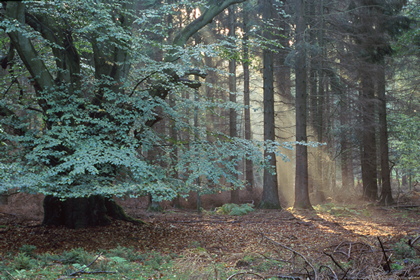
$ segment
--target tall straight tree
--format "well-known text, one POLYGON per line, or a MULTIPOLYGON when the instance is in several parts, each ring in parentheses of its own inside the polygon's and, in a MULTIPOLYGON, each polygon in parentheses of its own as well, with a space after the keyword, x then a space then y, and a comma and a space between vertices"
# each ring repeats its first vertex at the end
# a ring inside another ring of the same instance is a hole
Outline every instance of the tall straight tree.
MULTIPOLYGON (((249 43, 250 24, 249 20, 250 6, 248 2, 244 2, 242 6, 243 16, 243 31, 244 33, 242 41, 243 47, 243 68, 244 106, 244 135, 245 139, 250 140, 252 139, 251 123, 250 92, 250 66, 249 43)), ((245 160, 245 176, 247 183, 247 189, 252 190, 254 186, 254 177, 253 164, 251 160, 245 160)))
MULTIPOLYGON (((236 61, 233 57, 229 61, 229 101, 236 104, 236 94, 237 88, 236 84, 237 80, 236 73, 236 61)), ((229 135, 232 137, 238 137, 237 124, 237 117, 238 115, 235 108, 229 108, 229 135)), ((231 38, 235 38, 236 18, 235 8, 231 5, 228 9, 228 13, 229 13, 228 17, 229 27, 228 25, 229 31, 228 36, 231 38)), ((231 203, 239 203, 240 198, 239 197, 239 189, 232 189, 231 192, 231 203)))
POLYGON ((377 65, 377 72, 376 70, 377 78, 377 91, 379 103, 378 109, 379 117, 379 144, 380 162, 381 170, 380 174, 381 182, 382 186, 380 196, 380 203, 386 205, 394 203, 394 200, 392 196, 391 181, 390 175, 391 171, 389 163, 389 156, 388 133, 388 128, 386 103, 386 95, 385 64, 386 63, 382 62, 377 65))
MULTIPOLYGON (((305 17, 305 0, 294 0, 294 8, 296 27, 295 46, 296 50, 295 65, 296 89, 296 97, 295 101, 296 113, 296 141, 306 143, 307 141, 307 70, 306 63, 307 58, 305 42, 305 32, 307 27, 305 17)), ((296 149, 296 160, 295 183, 295 199, 294 208, 310 209, 312 208, 309 197, 308 178, 308 155, 307 146, 304 144, 297 144, 296 149)))
MULTIPOLYGON (((275 122, 274 99, 274 88, 273 65, 273 51, 269 45, 263 49, 263 91, 264 123, 264 140, 269 141, 275 141, 275 122)), ((276 168, 277 164, 276 160, 276 156, 274 152, 265 150, 264 155, 274 170, 264 169, 263 188, 262 201, 261 199, 260 208, 277 209, 281 208, 279 197, 277 179, 276 168)), ((263 32, 264 39, 272 39, 272 31, 269 27, 273 17, 273 0, 263 0, 261 3, 263 19, 270 24, 265 24, 265 28, 263 32)))

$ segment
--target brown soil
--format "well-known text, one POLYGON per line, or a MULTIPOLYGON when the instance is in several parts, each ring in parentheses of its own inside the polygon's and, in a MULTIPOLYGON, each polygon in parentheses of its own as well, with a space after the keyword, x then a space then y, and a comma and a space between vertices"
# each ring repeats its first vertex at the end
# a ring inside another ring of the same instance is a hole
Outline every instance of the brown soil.
POLYGON ((38 252, 59 252, 73 248, 81 247, 95 252, 120 246, 136 248, 140 251, 153 250, 163 252, 181 253, 190 248, 202 247, 222 261, 234 264, 246 254, 254 253, 263 254, 273 251, 274 247, 283 245, 317 263, 332 260, 325 254, 346 246, 348 254, 351 250, 348 244, 362 244, 378 253, 374 260, 379 265, 384 261, 382 257, 383 252, 379 245, 380 239, 388 255, 392 244, 404 239, 413 239, 420 236, 420 201, 410 201, 411 206, 383 207, 366 205, 337 207, 334 211, 324 212, 281 210, 259 210, 243 216, 235 216, 217 215, 212 212, 198 214, 191 210, 168 209, 162 213, 152 213, 127 202, 126 210, 129 214, 146 222, 145 226, 127 222, 117 221, 106 227, 73 230, 60 227, 46 227, 41 225, 41 215, 31 219, 17 214, 0 212, 0 253, 15 251, 25 244, 36 245, 38 252))

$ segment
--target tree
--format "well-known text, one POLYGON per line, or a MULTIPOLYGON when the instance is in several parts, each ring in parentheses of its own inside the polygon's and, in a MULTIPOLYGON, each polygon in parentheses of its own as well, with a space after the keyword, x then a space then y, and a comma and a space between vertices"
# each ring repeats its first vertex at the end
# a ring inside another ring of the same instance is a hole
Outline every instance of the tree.
MULTIPOLYGON (((243 32, 244 32, 242 45, 243 43, 243 60, 242 67, 243 65, 244 95, 244 135, 245 139, 250 140, 252 139, 250 104, 250 67, 249 42, 250 25, 249 20, 250 7, 247 1, 243 5, 243 17, 242 15, 243 23, 243 32)), ((245 164, 245 176, 247 183, 247 189, 252 190, 254 186, 254 174, 252 161, 246 159, 245 164)))
MULTIPOLYGON (((233 57, 229 61, 229 101, 236 104, 236 96, 237 88, 236 84, 237 80, 236 73, 236 61, 233 57)), ((235 108, 230 108, 229 113, 229 135, 232 137, 238 137, 237 121, 238 115, 235 108)), ((236 20, 236 15, 234 7, 230 6, 228 9, 229 14, 228 18, 229 24, 229 30, 228 37, 235 38, 235 30, 237 25, 236 20)), ((238 189, 231 190, 231 203, 239 203, 240 198, 238 189)))
POLYGON ((380 202, 384 204, 393 203, 391 187, 389 160, 388 133, 386 102, 386 57, 394 54, 390 43, 392 36, 402 28, 406 20, 402 17, 396 16, 402 8, 406 1, 376 1, 364 0, 362 1, 352 1, 350 6, 352 18, 352 34, 358 64, 358 71, 360 83, 360 98, 362 129, 361 163, 364 197, 374 202, 378 196, 378 177, 381 179, 381 191, 380 202), (378 156, 380 160, 380 177, 378 175, 377 160, 378 156), (376 141, 379 136, 379 149, 376 141))
MULTIPOLYGON (((9 37, 12 48, 18 55, 30 76, 35 92, 27 95, 11 108, 6 121, 19 118, 19 123, 9 122, 12 126, 24 129, 23 133, 2 135, 22 154, 17 155, 14 164, 3 164, 2 186, 14 187, 19 186, 22 191, 46 193, 44 224, 59 225, 76 228, 108 224, 110 217, 128 219, 110 197, 114 195, 150 193, 156 200, 174 198, 181 187, 192 182, 204 172, 215 182, 233 170, 235 165, 227 161, 220 162, 220 149, 227 152, 223 142, 207 143, 183 154, 184 161, 177 162, 175 169, 189 176, 187 182, 168 176, 167 166, 158 166, 142 158, 142 154, 165 142, 166 136, 154 133, 151 127, 163 117, 161 111, 172 112, 165 99, 170 94, 180 90, 195 89, 201 85, 187 77, 192 75, 204 77, 203 73, 187 64, 178 64, 184 54, 185 62, 190 55, 184 48, 190 38, 226 8, 243 0, 209 1, 199 18, 182 27, 167 46, 163 61, 152 61, 147 55, 158 45, 147 35, 165 34, 165 29, 151 30, 150 18, 156 20, 160 18, 159 12, 145 3, 126 1, 79 2, 69 1, 41 2, 3 2, 4 14, 1 25, 9 37), (28 125, 30 120, 24 120, 18 112, 35 110, 38 115, 32 120, 42 123, 35 127, 28 125), (211 162, 195 164, 198 155, 211 162), (208 169, 212 164, 218 166, 213 170, 208 169)), ((239 152, 231 152, 233 158, 240 156, 239 152)), ((172 9, 170 5, 162 8, 172 9)))
POLYGON ((296 20, 296 36, 295 40, 296 48, 295 68, 296 86, 296 96, 295 100, 296 106, 296 141, 302 143, 303 141, 303 145, 298 143, 296 147, 296 161, 295 184, 295 201, 294 208, 311 209, 312 207, 309 199, 308 176, 308 155, 306 143, 307 139, 307 76, 305 36, 306 25, 305 18, 305 1, 301 0, 294 0, 294 9, 296 20))
MULTIPOLYGON (((274 84, 273 71, 273 51, 270 45, 263 48, 263 96, 264 118, 264 141, 275 141, 275 126, 274 95, 273 82, 274 84)), ((264 152, 264 156, 268 161, 272 169, 264 169, 263 182, 263 191, 260 208, 277 209, 281 208, 279 199, 276 169, 276 153, 267 149, 264 152)), ((270 25, 273 18, 273 2, 270 0, 266 0, 262 2, 262 18, 270 25)), ((265 26, 263 37, 268 40, 272 38, 270 28, 265 26)))

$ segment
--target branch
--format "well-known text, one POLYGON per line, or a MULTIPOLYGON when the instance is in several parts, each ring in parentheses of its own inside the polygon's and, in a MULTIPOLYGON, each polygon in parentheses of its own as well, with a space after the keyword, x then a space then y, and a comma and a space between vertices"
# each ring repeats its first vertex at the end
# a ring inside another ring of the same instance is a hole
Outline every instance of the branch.
MULTIPOLYGON (((8 35, 14 47, 17 51, 25 66, 32 76, 37 84, 41 89, 45 89, 50 88, 54 86, 54 80, 48 69, 42 60, 40 59, 38 54, 29 38, 23 35, 21 31, 10 31, 8 35)), ((25 23, 25 6, 22 2, 16 1, 11 1, 7 3, 5 15, 12 20, 18 21, 22 27, 25 23)))
POLYGON ((335 265, 339 268, 345 273, 347 273, 347 271, 336 261, 332 255, 326 252, 324 252, 324 254, 331 258, 331 259, 335 265))
MULTIPOLYGON (((331 271, 331 272, 334 276, 333 280, 334 279, 338 279, 338 278, 335 272, 330 266, 322 265, 320 267, 320 271, 321 273, 321 269, 324 267, 330 271, 331 271)), ((343 278, 344 280, 344 277, 343 278)))
POLYGON ((412 248, 413 247, 415 243, 419 240, 420 240, 420 235, 418 236, 413 240, 412 241, 410 240, 409 244, 412 248))
POLYGON ((386 263, 386 267, 383 268, 389 273, 390 271, 391 273, 391 266, 389 260, 389 259, 386 254, 383 244, 379 237, 379 235, 377 238, 379 242, 385 259, 386 263))
MULTIPOLYGON (((208 24, 212 22, 213 19, 225 9, 230 6, 234 4, 241 3, 245 2, 247 0, 209 0, 207 5, 208 7, 202 15, 188 25, 178 33, 175 37, 173 41, 173 45, 179 47, 183 47, 187 43, 188 39, 196 33, 202 28, 208 24)), ((174 56, 175 49, 169 53, 165 60, 168 61, 172 61, 176 59, 174 56)))
POLYGON ((262 279, 266 279, 267 278, 259 274, 251 272, 240 272, 229 276, 227 279, 228 280, 234 279, 234 277, 241 275, 253 275, 258 277, 262 279))
POLYGON ((271 239, 272 238, 267 237, 262 233, 260 231, 260 233, 264 239, 266 239, 272 243, 281 247, 292 252, 297 255, 301 257, 307 265, 309 265, 313 271, 314 275, 314 279, 318 279, 317 271, 316 270, 314 266, 300 253, 296 251, 291 248, 284 245, 271 239))
POLYGON ((95 274, 106 273, 110 273, 114 274, 118 272, 106 271, 95 271, 89 272, 85 270, 88 268, 96 262, 102 254, 101 252, 91 263, 87 265, 83 268, 78 271, 74 272, 68 275, 71 276, 75 276, 81 274, 95 274))

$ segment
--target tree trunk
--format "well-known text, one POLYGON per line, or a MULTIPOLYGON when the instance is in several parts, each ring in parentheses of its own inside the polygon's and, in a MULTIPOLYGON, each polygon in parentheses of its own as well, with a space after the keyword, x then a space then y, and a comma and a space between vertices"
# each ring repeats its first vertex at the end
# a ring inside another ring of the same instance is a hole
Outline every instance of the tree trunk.
MULTIPOLYGON (((229 59, 229 101, 236 104, 236 93, 237 89, 236 84, 236 63, 235 59, 229 59)), ((230 108, 229 111, 229 135, 232 137, 238 137, 237 124, 237 114, 236 109, 230 108)), ((235 35, 236 20, 235 16, 235 8, 231 6, 228 8, 229 16, 229 32, 228 36, 233 38, 235 35)), ((240 203, 239 193, 239 189, 232 189, 231 192, 231 203, 240 203)))
MULTIPOLYGON (((246 1, 243 5, 243 28, 244 32, 243 41, 243 55, 244 63, 243 61, 244 91, 244 107, 245 105, 244 114, 244 136, 246 140, 251 140, 252 138, 251 124, 250 103, 250 83, 249 54, 249 50, 248 43, 250 27, 249 26, 248 12, 249 6, 246 1)), ((254 186, 254 176, 253 165, 252 160, 246 159, 245 164, 245 178, 247 182, 247 190, 251 191, 254 186)))
POLYGON ((354 180, 352 159, 353 159, 352 153, 352 149, 350 141, 351 130, 349 128, 349 119, 351 115, 350 106, 350 100, 348 91, 342 89, 341 93, 340 108, 340 123, 342 127, 342 132, 340 137, 341 149, 341 164, 342 186, 343 190, 349 190, 354 188, 354 180))
MULTIPOLYGON (((266 47, 263 51, 263 79, 264 127, 264 140, 275 141, 275 128, 274 95, 273 82, 274 84, 273 69, 273 51, 266 47)), ((263 190, 262 199, 259 207, 269 209, 281 209, 278 191, 276 165, 276 154, 265 151, 263 156, 268 159, 270 166, 275 170, 264 169, 263 186, 263 190)), ((272 18, 272 0, 265 0, 263 3, 263 19, 268 20, 272 18)), ((264 38, 270 39, 269 30, 264 31, 264 38)))
POLYGON ((385 84, 386 84, 385 77, 385 69, 384 63, 380 63, 382 64, 378 64, 377 71, 377 89, 379 102, 379 141, 380 151, 381 179, 382 185, 380 199, 380 204, 387 205, 394 203, 392 195, 391 182, 390 174, 391 170, 389 164, 388 132, 387 117, 386 105, 385 84))
POLYGON ((49 195, 44 198, 43 206, 44 208, 44 217, 43 224, 51 226, 63 226, 74 229, 109 225, 113 219, 142 223, 142 222, 127 216, 121 206, 117 205, 116 202, 109 198, 107 198, 97 195, 86 198, 71 198, 64 200, 49 195))
MULTIPOLYGON (((55 22, 38 16, 36 20, 43 24, 32 25, 34 31, 39 32, 49 43, 44 46, 52 46, 52 61, 56 62, 57 68, 52 67, 50 63, 43 61, 31 39, 18 28, 8 31, 10 40, 33 79, 34 86, 37 94, 52 89, 57 85, 67 85, 69 89, 68 94, 74 96, 77 92, 84 93, 80 88, 80 59, 71 37, 71 30, 66 30, 67 22, 55 22)), ((123 209, 110 199, 98 195, 85 198, 71 198, 64 200, 51 196, 47 196, 44 201, 44 225, 64 225, 71 228, 78 228, 110 224, 110 218, 135 221, 125 215, 123 209)), ((99 106, 103 100, 104 89, 110 89, 116 92, 122 91, 121 86, 127 77, 130 66, 128 62, 129 52, 126 46, 119 48, 117 42, 98 42, 94 37, 88 39, 92 44, 95 75, 98 79, 102 79, 104 75, 111 78, 115 82, 111 85, 101 85, 92 103, 99 106)), ((243 2, 246 0, 226 0, 222 1, 211 1, 200 17, 183 28, 174 38, 172 45, 182 47, 187 43, 188 39, 209 23, 226 8, 234 4, 243 2)), ((24 26, 28 21, 25 3, 18 1, 9 1, 6 6, 5 17, 16 20, 24 26)), ((165 61, 173 62, 179 58, 175 56, 176 48, 168 52, 165 61)), ((118 26, 130 27, 132 18, 118 21, 118 26)), ((38 98, 39 105, 46 113, 50 108, 46 106, 44 98, 38 98)), ((157 96, 164 99, 170 91, 158 92, 157 96)), ((128 5, 133 5, 135 1, 124 1, 122 5, 129 10, 128 5)), ((49 129, 54 122, 46 119, 45 129, 49 129)))
MULTIPOLYGON (((307 142, 307 78, 306 56, 306 52, 304 44, 304 35, 306 27, 304 15, 305 15, 304 0, 295 0, 296 28, 296 45, 297 51, 295 65, 296 87, 296 141, 301 142, 307 142)), ((296 162, 295 185, 295 201, 294 206, 295 208, 312 209, 309 197, 308 176, 308 157, 307 146, 298 144, 296 147, 296 162)))
POLYGON ((375 114, 374 93, 373 82, 370 73, 364 72, 361 77, 362 91, 361 95, 362 131, 361 167, 362 171, 363 193, 364 197, 368 200, 373 201, 377 199, 378 186, 377 185, 377 167, 376 139, 375 114))

